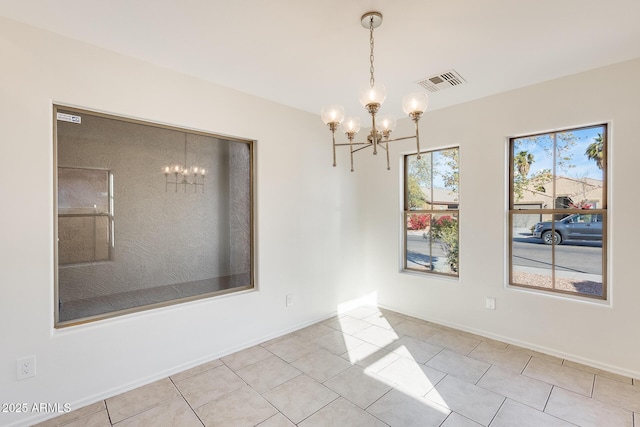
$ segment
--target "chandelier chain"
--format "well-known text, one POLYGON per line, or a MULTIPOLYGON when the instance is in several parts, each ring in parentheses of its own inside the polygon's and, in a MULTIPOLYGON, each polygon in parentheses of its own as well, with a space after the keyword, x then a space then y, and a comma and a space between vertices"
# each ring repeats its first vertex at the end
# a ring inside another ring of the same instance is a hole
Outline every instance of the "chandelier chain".
POLYGON ((370 87, 373 88, 375 83, 374 72, 374 18, 372 15, 370 18, 370 59, 370 87))

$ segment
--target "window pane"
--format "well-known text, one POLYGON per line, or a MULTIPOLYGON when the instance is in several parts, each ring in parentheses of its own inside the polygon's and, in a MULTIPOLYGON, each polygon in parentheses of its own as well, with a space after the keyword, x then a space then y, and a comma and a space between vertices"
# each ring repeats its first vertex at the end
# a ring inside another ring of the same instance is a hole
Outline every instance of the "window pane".
POLYGON ((58 167, 58 210, 60 214, 66 214, 109 213, 109 172, 105 170, 58 167))
POLYGON ((428 235, 432 250, 432 271, 450 274, 456 274, 458 270, 458 244, 459 240, 458 221, 458 214, 447 213, 445 214, 433 214, 430 229, 428 235))
POLYGON ((550 135, 543 135, 532 137, 520 138, 513 140, 512 148, 513 168, 512 197, 514 205, 535 203, 543 208, 552 208, 554 190, 553 185, 553 140, 550 135))
MULTIPOLYGON (((555 266, 556 288, 561 290, 594 296, 603 297, 603 286, 602 267, 603 263, 602 240, 592 240, 590 241, 569 241, 555 247, 555 266)), ((602 234, 597 234, 600 239, 602 234)), ((576 232, 584 232, 576 230, 576 232)), ((597 238, 593 234, 592 237, 597 238)), ((590 223, 594 225, 597 223, 590 223)))
POLYGON ((429 228, 430 230, 431 215, 422 213, 405 214, 406 223, 405 232, 406 246, 405 251, 405 257, 406 263, 405 268, 414 270, 431 271, 432 267, 431 252, 430 242, 428 238, 429 228))
POLYGON ((104 261, 109 259, 109 216, 73 216, 69 217, 61 216, 58 220, 58 250, 59 264, 85 263, 87 262, 104 261))
POLYGON ((541 231, 548 232, 535 224, 550 224, 551 215, 531 214, 522 214, 518 213, 512 215, 511 265, 512 269, 511 284, 548 288, 552 288, 552 251, 555 246, 544 244, 540 238, 541 231))
POLYGON ((603 194, 603 140, 604 130, 601 126, 596 128, 580 129, 568 132, 557 133, 556 150, 556 170, 555 185, 556 199, 554 209, 587 209, 602 208, 603 194))
POLYGON ((410 210, 430 209, 432 198, 431 192, 432 184, 432 158, 430 153, 421 154, 421 159, 417 159, 417 155, 407 156, 407 195, 408 199, 405 204, 406 208, 410 210))
POLYGON ((432 153, 433 157, 433 201, 431 209, 439 210, 450 209, 458 209, 459 201, 458 185, 459 181, 458 154, 458 148, 437 151, 432 153))

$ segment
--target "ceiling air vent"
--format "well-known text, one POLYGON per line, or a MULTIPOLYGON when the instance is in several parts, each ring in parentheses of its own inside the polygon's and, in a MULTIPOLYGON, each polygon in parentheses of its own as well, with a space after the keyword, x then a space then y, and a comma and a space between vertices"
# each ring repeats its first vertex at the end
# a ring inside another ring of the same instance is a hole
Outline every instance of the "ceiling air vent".
POLYGON ((435 92, 439 91, 456 86, 459 86, 467 81, 459 75, 455 70, 450 70, 424 79, 416 82, 421 86, 431 92, 435 92))

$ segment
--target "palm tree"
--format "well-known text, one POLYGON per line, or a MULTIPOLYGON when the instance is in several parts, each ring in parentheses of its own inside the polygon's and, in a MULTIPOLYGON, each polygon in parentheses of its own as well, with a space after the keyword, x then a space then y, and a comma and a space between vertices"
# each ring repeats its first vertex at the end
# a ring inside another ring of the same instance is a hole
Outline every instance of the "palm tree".
POLYGON ((604 143, 604 139, 602 134, 598 133, 597 137, 594 138, 594 142, 589 145, 586 150, 585 154, 589 160, 595 160, 598 168, 602 170, 604 165, 603 151, 604 143))
POLYGON ((521 151, 517 153, 517 154, 514 160, 515 161, 515 165, 518 171, 523 178, 526 178, 530 169, 531 164, 534 162, 534 155, 526 151, 521 151))

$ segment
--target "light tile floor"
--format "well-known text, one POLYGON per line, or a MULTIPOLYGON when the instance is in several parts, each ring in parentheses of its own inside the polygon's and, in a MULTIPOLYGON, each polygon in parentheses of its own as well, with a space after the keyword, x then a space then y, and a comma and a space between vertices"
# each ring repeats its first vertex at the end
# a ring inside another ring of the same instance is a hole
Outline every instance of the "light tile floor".
POLYGON ((143 426, 258 426, 262 427, 315 426, 528 427, 555 426, 640 427, 640 381, 554 357, 373 307, 362 307, 355 310, 272 340, 47 421, 38 426, 98 427, 143 426))

